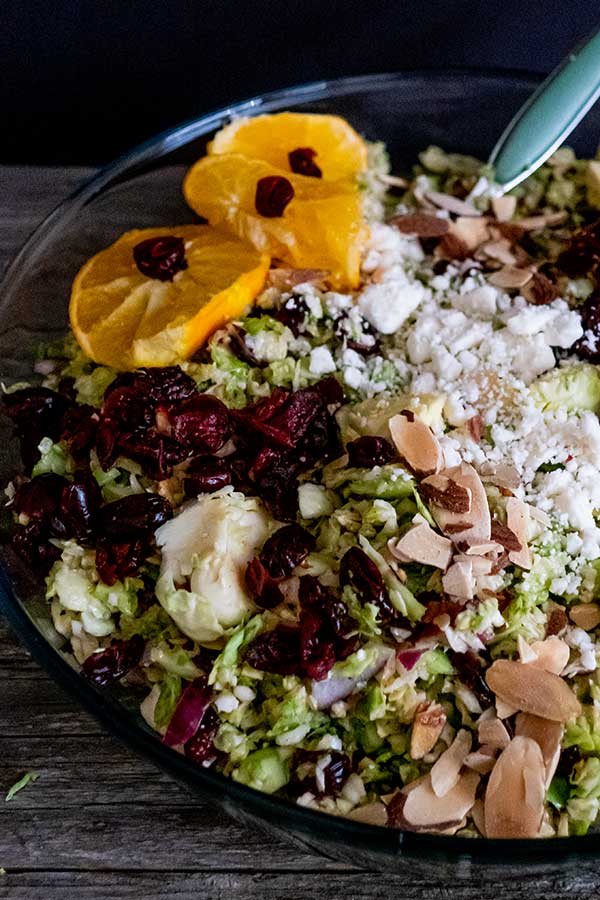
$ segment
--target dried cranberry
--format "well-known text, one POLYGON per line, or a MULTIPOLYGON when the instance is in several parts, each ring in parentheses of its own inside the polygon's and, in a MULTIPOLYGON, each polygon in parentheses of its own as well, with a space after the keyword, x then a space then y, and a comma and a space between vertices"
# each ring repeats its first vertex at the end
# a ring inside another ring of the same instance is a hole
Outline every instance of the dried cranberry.
POLYGON ((343 638, 353 628, 355 624, 349 615, 347 606, 342 600, 334 595, 330 589, 321 584, 315 576, 307 575, 300 578, 299 589, 299 601, 302 608, 312 607, 319 610, 326 624, 327 628, 336 639, 343 638))
POLYGON ((282 522, 291 522, 296 518, 299 506, 298 501, 298 480, 294 474, 294 462, 288 458, 282 457, 256 480, 256 490, 272 517, 282 522))
POLYGON ((47 473, 36 477, 22 484, 17 489, 13 501, 13 508, 19 514, 24 514, 32 520, 43 520, 47 522, 56 514, 63 489, 68 483, 65 478, 53 473, 47 473))
POLYGON ((167 500, 156 494, 145 493, 129 495, 105 505, 99 512, 99 529, 102 535, 115 540, 129 540, 135 538, 149 538, 153 535, 154 531, 172 517, 172 509, 167 500))
POLYGON ((76 405, 66 410, 61 423, 61 431, 60 438, 66 445, 70 453, 76 457, 86 454, 93 445, 95 441, 98 424, 98 413, 91 405, 76 405))
POLYGON ((141 368, 134 371, 133 386, 136 391, 146 395, 150 400, 160 403, 171 403, 188 399, 197 393, 197 386, 193 379, 178 366, 169 366, 165 367, 141 368))
POLYGON ((279 625, 273 630, 260 634, 249 643, 246 653, 246 660, 250 665, 259 670, 284 675, 300 674, 301 670, 300 649, 300 633, 298 629, 290 626, 279 625))
POLYGON ((559 256, 557 260, 557 266, 574 279, 588 274, 595 275, 600 265, 600 219, 590 225, 577 231, 572 237, 569 246, 559 256))
POLYGON ((92 537, 95 531, 98 512, 101 506, 102 498, 100 488, 91 474, 77 475, 75 482, 64 487, 62 492, 58 516, 63 525, 68 536, 73 537, 78 541, 85 543, 92 537))
POLYGON ((289 299, 280 307, 269 310, 269 314, 278 321, 290 329, 295 337, 298 337, 302 330, 309 310, 304 298, 294 296, 289 299))
POLYGON ((219 728, 220 722, 218 715, 212 707, 209 707, 204 715, 195 735, 186 742, 184 746, 184 752, 186 757, 198 764, 202 764, 214 757, 215 753, 214 742, 214 738, 219 728))
POLYGON ((366 467, 371 468, 377 465, 383 465, 390 462, 395 459, 397 455, 393 447, 389 441, 382 437, 370 436, 363 436, 348 443, 346 448, 349 458, 349 465, 359 467, 366 467))
POLYGON ((156 481, 164 480, 172 475, 173 467, 186 459, 189 454, 189 449, 177 442, 152 430, 140 430, 129 434, 121 435, 118 442, 118 449, 120 454, 139 463, 146 475, 156 481))
POLYGON ((289 152, 288 157, 290 167, 292 172, 309 177, 322 178, 322 171, 314 160, 317 155, 316 151, 309 147, 301 147, 289 152))
POLYGON ((91 654, 82 664, 81 671, 85 678, 100 687, 104 687, 121 678, 136 666, 140 661, 144 648, 145 643, 141 635, 134 635, 130 640, 116 640, 108 647, 96 653, 91 654))
POLYGON ((136 576, 150 551, 147 542, 142 539, 110 542, 105 539, 99 539, 96 545, 96 567, 102 582, 110 586, 129 577, 136 576))
POLYGON ((570 348, 578 357, 593 363, 600 363, 600 292, 593 292, 585 301, 579 309, 581 316, 581 323, 585 334, 570 348))
POLYGON ((169 413, 169 420, 172 427, 172 434, 176 441, 203 453, 215 453, 224 445, 230 434, 230 421, 228 408, 217 398, 209 394, 199 394, 181 403, 169 413))
POLYGON ((133 257, 136 265, 140 272, 148 277, 162 281, 173 281, 175 274, 188 268, 188 264, 185 258, 185 245, 182 238, 174 236, 161 236, 147 239, 137 244, 133 249, 133 257))
POLYGON ((42 387, 33 387, 18 390, 3 395, 0 402, 0 410, 13 421, 15 431, 20 443, 21 455, 26 471, 30 471, 40 457, 39 444, 45 436, 57 441, 60 437, 61 421, 64 414, 71 405, 71 401, 61 394, 42 387))
POLYGON ((288 179, 282 176, 267 176, 260 179, 257 183, 255 197, 255 207, 259 215, 272 218, 281 217, 284 211, 293 198, 295 193, 292 185, 288 179))
POLYGON ((285 578, 292 574, 295 567, 301 563, 316 546, 315 538, 308 531, 296 524, 290 524, 279 529, 266 541, 259 555, 260 560, 270 575, 274 578, 285 578))
POLYGON ((304 673, 309 677, 317 681, 323 680, 334 665, 336 660, 334 643, 327 634, 323 617, 317 609, 309 607, 302 610, 300 617, 300 656, 304 673))
POLYGON ((259 558, 255 557, 248 564, 245 575, 246 585, 250 595, 258 607, 269 609, 273 608, 283 602, 284 596, 276 581, 269 573, 259 558))
POLYGON ((227 460, 211 457, 203 456, 194 459, 186 472, 184 480, 184 490, 187 497, 194 497, 202 493, 212 493, 232 483, 232 473, 227 460))
POLYGON ((352 764, 350 758, 347 754, 335 751, 330 751, 331 760, 323 770, 324 787, 326 795, 337 795, 344 785, 352 771, 352 764))
POLYGON ((472 651, 470 650, 464 653, 452 651, 448 652, 449 659, 456 670, 459 680, 465 684, 485 706, 493 705, 494 701, 494 697, 484 678, 482 660, 472 651))
POLYGON ((27 526, 18 526, 12 537, 12 546, 16 553, 29 564, 34 571, 45 576, 50 570, 52 566, 61 556, 61 550, 49 541, 50 534, 46 525, 39 520, 33 520, 27 526))
POLYGON ((371 603, 378 608, 381 619, 383 623, 398 625, 403 619, 391 602, 390 597, 382 576, 377 566, 360 547, 351 547, 341 559, 339 576, 342 587, 348 585, 355 590, 362 604, 371 603))
POLYGON ((240 360, 250 366, 260 368, 265 368, 269 364, 265 361, 260 361, 249 348, 245 341, 246 332, 241 328, 232 324, 229 328, 229 350, 240 360))

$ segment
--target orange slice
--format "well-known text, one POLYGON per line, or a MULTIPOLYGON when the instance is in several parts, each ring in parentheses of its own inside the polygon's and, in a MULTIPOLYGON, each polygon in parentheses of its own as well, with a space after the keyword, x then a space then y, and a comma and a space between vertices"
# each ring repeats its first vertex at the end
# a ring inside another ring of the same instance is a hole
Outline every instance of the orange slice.
POLYGON ((272 166, 286 172, 291 171, 288 153, 300 148, 309 148, 315 152, 314 162, 318 165, 324 180, 336 180, 354 177, 367 168, 367 146, 358 133, 342 118, 330 115, 308 114, 284 112, 277 114, 236 119, 217 134, 208 148, 209 155, 232 153, 237 153, 266 162, 272 166))
POLYGON ((360 258, 368 232, 362 216, 360 190, 351 180, 333 181, 292 174, 275 168, 267 162, 232 153, 201 158, 189 171, 184 182, 184 194, 189 205, 213 225, 226 227, 261 251, 285 261, 296 268, 324 269, 331 272, 331 281, 335 287, 357 287, 360 279, 360 258), (259 214, 256 207, 257 184, 261 179, 273 176, 285 178, 293 189, 293 197, 280 216, 270 217, 259 214))
POLYGON ((72 328, 78 342, 85 353, 97 362, 123 370, 143 366, 165 366, 189 357, 213 331, 231 319, 240 316, 262 289, 270 264, 269 256, 232 235, 205 225, 130 231, 88 261, 79 272, 73 284, 69 310, 72 328), (158 238, 180 238, 183 242, 185 268, 177 270, 170 280, 161 280, 140 271, 134 259, 134 248, 144 241, 158 238))

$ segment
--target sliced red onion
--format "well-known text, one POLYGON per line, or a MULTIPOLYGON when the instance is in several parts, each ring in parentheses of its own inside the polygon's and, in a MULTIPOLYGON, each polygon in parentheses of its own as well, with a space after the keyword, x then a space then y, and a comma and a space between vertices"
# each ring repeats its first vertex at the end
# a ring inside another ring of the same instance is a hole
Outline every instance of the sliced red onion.
POLYGON ((185 688, 178 702, 163 739, 164 744, 172 747, 184 744, 195 735, 209 706, 212 696, 212 689, 208 687, 205 678, 198 678, 185 688))
POLYGON ((320 681, 312 681, 311 693, 317 709, 324 709, 352 694, 358 685, 366 682, 382 668, 393 653, 392 648, 382 646, 376 660, 357 677, 338 677, 332 676, 320 681))

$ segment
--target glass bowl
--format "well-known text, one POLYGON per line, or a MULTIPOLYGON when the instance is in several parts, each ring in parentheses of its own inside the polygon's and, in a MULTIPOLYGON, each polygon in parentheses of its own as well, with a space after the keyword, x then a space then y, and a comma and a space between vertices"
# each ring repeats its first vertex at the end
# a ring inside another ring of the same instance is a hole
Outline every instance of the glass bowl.
MULTIPOLYGON (((506 124, 536 86, 536 79, 522 74, 429 71, 349 78, 297 87, 245 101, 184 124, 145 143, 99 173, 59 206, 30 238, 5 275, 0 297, 0 375, 8 383, 30 376, 34 346, 65 332, 70 284, 81 263, 127 229, 186 223, 194 219, 179 190, 187 166, 204 153, 206 141, 233 116, 285 110, 338 113, 368 138, 386 142, 397 174, 407 170, 420 150, 434 142, 449 150, 471 153, 485 159, 506 124)), ((246 820, 250 826, 273 829, 331 856, 371 868, 410 870, 438 880, 462 875, 483 864, 487 874, 502 879, 503 865, 508 862, 534 871, 578 868, 600 852, 600 836, 540 841, 489 841, 398 832, 318 813, 240 785, 215 772, 198 767, 165 746, 143 722, 135 704, 118 690, 100 692, 78 675, 53 628, 39 582, 34 581, 6 544, 0 546, 0 608, 37 660, 116 735, 195 791, 215 798, 232 816, 246 820)), ((569 141, 579 154, 594 155, 600 128, 600 107, 595 107, 569 141)), ((17 447, 4 421, 0 438, 0 477, 5 484, 19 468, 17 447)))

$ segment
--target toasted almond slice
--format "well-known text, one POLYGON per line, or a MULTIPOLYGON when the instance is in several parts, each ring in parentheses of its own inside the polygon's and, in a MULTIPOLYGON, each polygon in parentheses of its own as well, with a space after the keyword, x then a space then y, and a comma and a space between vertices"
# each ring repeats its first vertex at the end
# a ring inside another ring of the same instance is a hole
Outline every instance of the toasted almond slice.
POLYGON ((533 739, 537 742, 541 749, 546 771, 545 786, 548 787, 555 773, 559 760, 564 728, 562 724, 527 713, 519 713, 516 719, 515 734, 533 739))
MULTIPOLYGON (((472 498, 470 490, 458 484, 446 475, 441 473, 429 476, 421 482, 420 489, 425 498, 430 502, 451 513, 466 514, 470 513, 472 504, 472 498)), ((463 526, 463 522, 453 523, 453 530, 457 531, 463 526)))
POLYGON ((503 549, 502 545, 495 541, 487 541, 482 543, 470 545, 465 552, 467 556, 484 556, 487 554, 494 554, 498 555, 501 554, 503 549))
POLYGON ((508 529, 513 533, 521 546, 521 550, 509 550, 509 558, 512 563, 524 569, 531 569, 531 554, 528 544, 529 508, 527 504, 515 497, 509 497, 506 503, 507 525, 508 529))
POLYGON ((514 490, 519 487, 521 480, 518 471, 514 466, 507 464, 499 464, 496 466, 486 466, 486 469, 482 468, 480 473, 482 480, 486 483, 490 483, 510 490, 514 490))
POLYGON ((567 615, 563 607, 554 604, 549 611, 546 629, 546 636, 558 635, 565 630, 568 625, 568 620, 567 615))
POLYGON ((496 260, 504 265, 515 265, 517 260, 515 256, 512 252, 510 243, 505 237, 495 241, 489 241, 481 246, 481 251, 490 259, 496 260))
POLYGON ((441 192, 433 191, 427 191, 425 195, 428 200, 438 207, 459 216, 472 217, 481 217, 482 213, 470 204, 456 197, 441 192))
POLYGON ((569 609, 569 616, 574 624, 586 631, 590 631, 597 627, 600 623, 600 606, 595 603, 584 603, 575 605, 569 609))
POLYGON ((477 799, 472 808, 470 813, 474 824, 483 838, 487 837, 485 830, 484 803, 482 799, 477 799))
POLYGON ((505 726, 499 718, 493 717, 494 718, 482 719, 478 725, 478 736, 481 744, 491 746, 495 748, 504 749, 510 742, 510 736, 505 726))
POLYGON ((282 291, 290 289, 301 284, 320 284, 325 282, 329 278, 331 274, 328 270, 312 269, 278 268, 274 268, 269 271, 267 280, 268 285, 282 291))
POLYGON ((517 646, 520 662, 524 664, 534 663, 538 660, 537 653, 532 648, 530 644, 520 635, 517 636, 517 646))
POLYGON ((388 818, 386 808, 384 804, 376 801, 364 805, 355 809, 348 813, 347 818, 363 823, 373 825, 386 826, 388 818))
POLYGON ((495 661, 488 670, 486 676, 487 684, 497 697, 517 710, 531 713, 553 721, 566 722, 578 715, 581 710, 580 703, 568 686, 559 676, 530 665, 525 665, 519 662, 503 659, 495 661))
POLYGON ((513 266, 504 266, 503 268, 491 274, 488 278, 489 283, 497 287, 504 289, 515 289, 523 287, 532 277, 533 273, 530 269, 520 268, 513 266))
MULTIPOLYGON (((443 533, 450 527, 449 533, 455 543, 465 542, 470 546, 477 545, 490 540, 491 528, 491 518, 485 489, 477 472, 471 465, 463 462, 458 466, 443 470, 441 475, 453 481, 460 487, 471 493, 471 507, 468 513, 451 511, 438 506, 434 506, 434 516, 443 533), (469 527, 459 531, 454 531, 453 526, 463 522, 469 522, 469 527)), ((431 479, 425 479, 422 485, 431 484, 431 479)))
POLYGON ((481 752, 481 749, 468 754, 464 761, 464 766, 482 775, 487 774, 493 769, 496 761, 494 756, 481 752))
POLYGON ((460 777, 452 789, 442 797, 438 797, 433 790, 430 776, 419 779, 418 783, 403 789, 402 793, 407 792, 403 810, 403 816, 408 826, 416 830, 447 829, 454 823, 460 822, 468 813, 474 804, 476 791, 481 777, 471 770, 460 777))
POLYGON ((413 723, 411 735, 410 755, 414 760, 421 759, 433 749, 446 723, 446 713, 441 705, 434 703, 425 703, 418 706, 413 723))
POLYGON ((551 280, 541 273, 535 272, 531 280, 522 288, 522 296, 531 303, 535 305, 545 305, 549 304, 559 296, 559 291, 557 287, 551 280))
POLYGON ((420 212, 392 216, 386 223, 396 228, 402 233, 414 235, 425 238, 437 237, 441 237, 449 231, 449 221, 438 216, 420 212))
POLYGON ((538 215, 517 220, 513 223, 526 231, 540 230, 546 227, 553 227, 560 224, 566 219, 568 214, 566 210, 562 210, 558 212, 538 215))
POLYGON ((531 738, 519 736, 513 739, 500 755, 489 778, 484 803, 485 830, 488 838, 521 838, 534 837, 539 834, 544 806, 545 765, 539 745, 531 738))
POLYGON ((489 241, 489 232, 487 220, 483 218, 478 218, 463 216, 450 223, 450 234, 464 242, 470 252, 474 251, 484 243, 489 241))
POLYGON ((465 560, 470 563, 472 570, 473 577, 476 579, 481 576, 487 575, 491 573, 493 563, 491 559, 476 554, 470 555, 457 554, 454 558, 454 562, 461 562, 465 560))
POLYGON ((410 467, 419 474, 428 475, 438 472, 443 465, 443 452, 437 439, 429 427, 413 413, 408 410, 390 418, 388 425, 393 441, 400 456, 404 458, 410 467))
POLYGON ((531 650, 535 655, 535 659, 530 662, 530 664, 553 674, 560 675, 568 663, 570 654, 570 649, 566 642, 555 636, 550 636, 542 641, 536 641, 531 644, 531 650))
POLYGON ((511 717, 518 712, 518 708, 506 702, 499 697, 496 697, 496 711, 498 718, 502 720, 507 719, 511 717))
POLYGON ((492 210, 496 218, 500 222, 507 222, 512 218, 516 209, 516 197, 509 195, 502 196, 491 198, 491 204, 492 210))
POLYGON ((444 797, 457 783, 459 779, 459 774, 465 759, 471 750, 472 740, 471 733, 461 728, 448 749, 442 753, 431 769, 430 773, 432 789, 437 797, 444 797))
POLYGON ((413 526, 397 541, 391 540, 387 543, 391 553, 402 562, 418 562, 424 565, 428 565, 445 570, 449 565, 452 555, 452 542, 433 530, 427 522, 423 521, 413 526))
POLYGON ((398 187, 403 189, 408 188, 409 182, 405 178, 398 176, 390 174, 384 173, 377 173, 377 179, 383 183, 393 187, 398 187))
POLYGON ((472 561, 467 558, 462 560, 455 560, 442 577, 442 584, 445 592, 450 595, 463 599, 472 599, 474 596, 474 581, 472 561))
POLYGON ((543 511, 531 505, 528 505, 530 518, 536 520, 542 525, 546 527, 551 527, 552 521, 549 515, 543 511))

